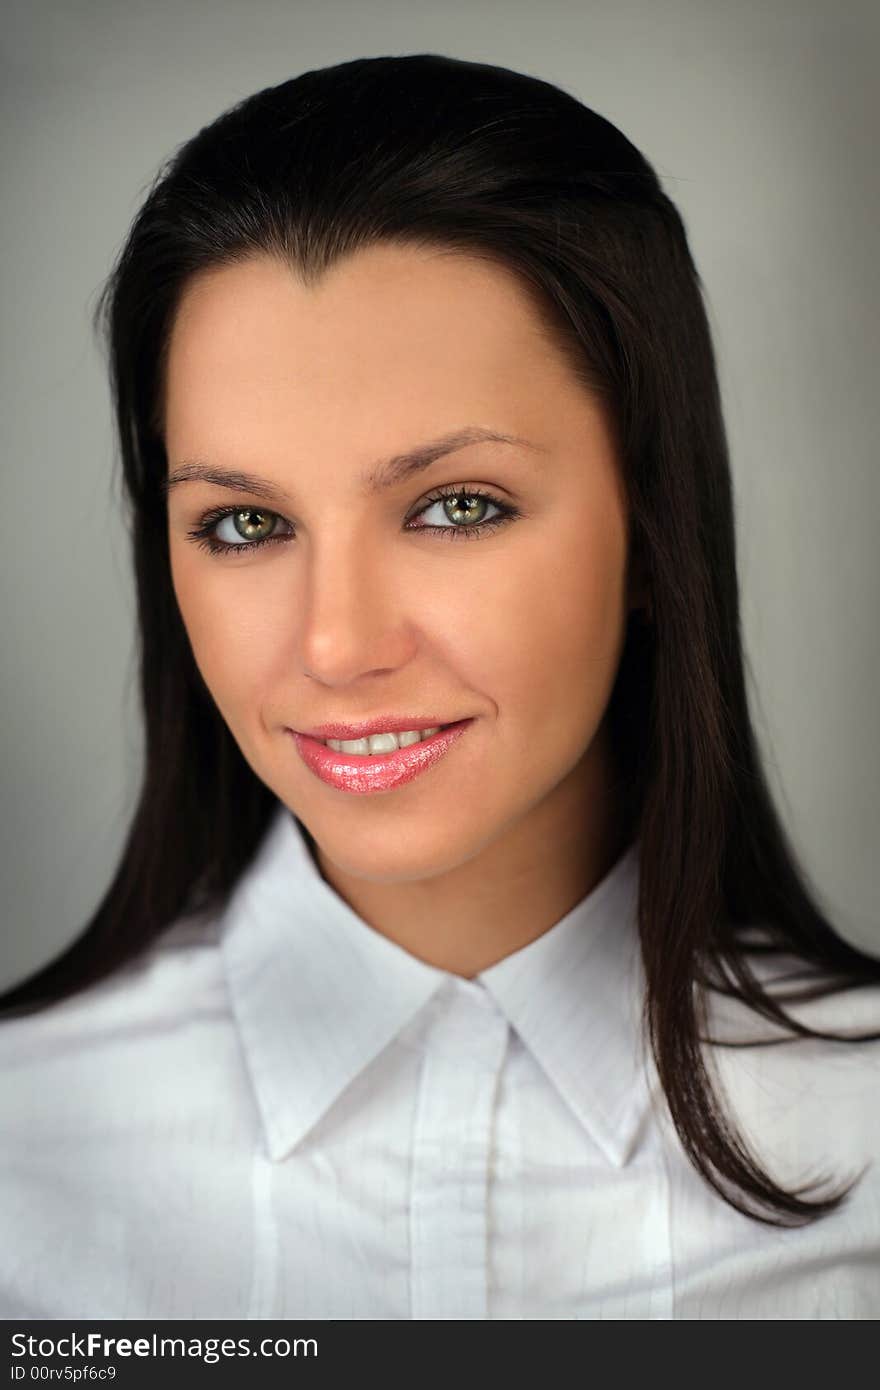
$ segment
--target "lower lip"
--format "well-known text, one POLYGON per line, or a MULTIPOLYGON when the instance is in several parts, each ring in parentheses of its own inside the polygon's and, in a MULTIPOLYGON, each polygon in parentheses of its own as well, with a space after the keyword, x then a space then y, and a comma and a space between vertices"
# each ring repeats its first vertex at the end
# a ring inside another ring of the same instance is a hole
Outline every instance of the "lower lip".
POLYGON ((308 768, 325 783, 344 791, 359 794, 391 790, 414 779, 441 760, 474 720, 470 718, 450 725, 425 740, 387 754, 359 755, 333 750, 318 740, 289 729, 301 757, 308 768))

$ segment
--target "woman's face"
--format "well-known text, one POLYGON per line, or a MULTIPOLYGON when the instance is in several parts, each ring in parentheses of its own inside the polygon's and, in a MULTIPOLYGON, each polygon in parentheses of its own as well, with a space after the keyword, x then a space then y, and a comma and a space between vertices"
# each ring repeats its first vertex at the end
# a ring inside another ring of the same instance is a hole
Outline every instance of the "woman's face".
POLYGON ((628 605, 626 498, 607 418, 544 332, 530 298, 512 273, 493 263, 455 253, 384 244, 350 256, 330 270, 316 288, 305 288, 287 267, 268 256, 206 272, 191 280, 174 323, 168 364, 165 420, 169 478, 191 464, 263 480, 267 496, 245 483, 182 479, 169 487, 169 537, 174 588, 198 668, 252 771, 304 822, 323 854, 350 875, 381 882, 413 881, 452 871, 491 848, 494 866, 528 846, 538 855, 596 825, 611 773, 603 719, 621 655, 628 605), (432 724, 471 721, 442 757, 411 779, 364 792, 327 783, 305 762, 291 731, 401 714, 432 724), (525 442, 476 441, 438 452, 429 466, 371 488, 363 480, 387 462, 440 439, 480 429, 525 442), (188 534, 206 524, 228 551, 213 554, 188 534), (270 539, 251 550, 234 549, 262 536, 270 539))

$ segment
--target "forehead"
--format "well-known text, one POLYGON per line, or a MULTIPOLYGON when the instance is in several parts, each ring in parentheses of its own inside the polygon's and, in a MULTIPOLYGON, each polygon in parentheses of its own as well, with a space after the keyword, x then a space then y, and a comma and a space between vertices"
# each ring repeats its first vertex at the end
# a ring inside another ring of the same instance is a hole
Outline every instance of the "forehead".
POLYGON ((243 413, 268 428, 341 428, 343 420, 375 435, 392 411, 397 425, 436 427, 445 412, 457 420, 497 414, 499 407, 515 405, 518 422, 525 433, 531 408, 546 410, 547 392, 572 391, 574 376, 552 341, 533 297, 513 271, 490 260, 441 249, 382 244, 357 252, 334 265, 316 285, 306 286, 288 265, 267 255, 201 272, 187 284, 172 327, 167 365, 165 425, 169 435, 196 427, 235 431, 243 413))

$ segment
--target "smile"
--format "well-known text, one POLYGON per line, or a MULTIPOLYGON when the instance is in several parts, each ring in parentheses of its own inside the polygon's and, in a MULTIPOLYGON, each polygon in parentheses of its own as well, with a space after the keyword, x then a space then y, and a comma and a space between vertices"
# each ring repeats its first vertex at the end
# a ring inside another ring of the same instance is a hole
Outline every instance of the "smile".
POLYGON ((368 738, 353 740, 323 740, 289 729, 298 753, 308 769, 327 785, 349 793, 362 794, 391 790, 418 777, 442 760, 474 722, 472 717, 449 725, 420 730, 372 734, 368 738))

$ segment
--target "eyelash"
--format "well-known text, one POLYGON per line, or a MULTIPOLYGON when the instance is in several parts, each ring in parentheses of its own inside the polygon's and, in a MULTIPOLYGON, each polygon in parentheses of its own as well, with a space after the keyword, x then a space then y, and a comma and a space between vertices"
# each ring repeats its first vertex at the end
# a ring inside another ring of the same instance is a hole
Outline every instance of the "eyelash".
MULTIPOLYGON (((455 485, 441 488, 433 493, 410 519, 417 517, 437 502, 441 502, 449 497, 485 500, 498 508, 501 514, 480 523, 464 526, 438 526, 406 527, 411 530, 440 534, 451 540, 480 536, 520 516, 520 510, 512 504, 504 502, 485 491, 455 485)), ((231 553, 251 552, 262 546, 280 541, 284 542, 294 538, 292 532, 268 536, 252 541, 235 544, 218 540, 211 533, 222 520, 243 511, 254 511, 281 519, 280 515, 261 507, 236 507, 214 508, 203 515, 198 526, 186 533, 198 546, 214 555, 227 555, 231 553)))

